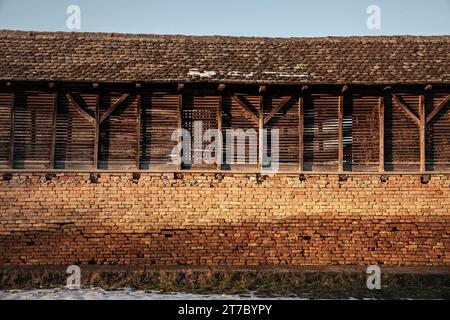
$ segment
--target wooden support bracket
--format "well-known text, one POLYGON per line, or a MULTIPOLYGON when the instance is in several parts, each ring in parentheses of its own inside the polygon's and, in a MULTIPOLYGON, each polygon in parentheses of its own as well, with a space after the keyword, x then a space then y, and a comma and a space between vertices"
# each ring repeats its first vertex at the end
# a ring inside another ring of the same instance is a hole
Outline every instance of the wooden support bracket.
POLYGON ((272 110, 268 116, 264 118, 264 124, 266 124, 272 119, 274 115, 280 111, 292 98, 290 95, 289 97, 285 97, 278 106, 272 109, 272 110))
POLYGON ((392 95, 393 98, 396 103, 417 125, 420 125, 420 119, 404 104, 396 94, 392 95))
POLYGON ((450 95, 448 95, 432 112, 428 115, 426 119, 426 123, 430 122, 444 107, 450 100, 450 95))
POLYGON ((249 108, 238 96, 234 95, 232 98, 243 110, 251 119, 255 124, 257 124, 259 123, 259 119, 249 108))
POLYGON ((68 99, 71 105, 86 119, 94 125, 96 124, 96 122, 95 118, 90 115, 80 107, 76 101, 70 93, 67 93, 66 96, 68 99))
POLYGON ((124 93, 126 94, 122 94, 120 98, 115 101, 105 112, 101 117, 99 122, 102 123, 117 107, 130 96, 129 95, 128 93, 124 93))

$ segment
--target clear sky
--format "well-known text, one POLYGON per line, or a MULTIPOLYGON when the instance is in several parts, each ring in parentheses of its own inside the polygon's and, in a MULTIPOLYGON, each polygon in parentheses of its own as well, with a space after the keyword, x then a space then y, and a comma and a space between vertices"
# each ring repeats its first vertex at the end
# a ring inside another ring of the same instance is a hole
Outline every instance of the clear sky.
POLYGON ((424 35, 450 34, 450 0, 311 0, 307 1, 295 0, 163 0, 131 0, 125 1, 107 0, 0 0, 0 29, 11 29, 45 31, 74 31, 173 34, 267 36, 287 37, 300 36, 390 35, 397 34, 424 35), (69 5, 78 5, 80 9, 80 30, 69 30, 66 23, 69 16, 66 12, 69 5), (370 15, 366 11, 371 4, 380 7, 380 29, 368 29, 366 22, 370 15))

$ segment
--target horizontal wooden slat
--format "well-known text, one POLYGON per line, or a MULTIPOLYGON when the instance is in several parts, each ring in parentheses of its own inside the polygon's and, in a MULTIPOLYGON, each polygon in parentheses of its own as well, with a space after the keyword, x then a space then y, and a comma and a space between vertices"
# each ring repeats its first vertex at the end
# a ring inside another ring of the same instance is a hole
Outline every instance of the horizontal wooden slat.
MULTIPOLYGON (((100 118, 96 116, 96 96, 100 95, 100 113, 104 119, 100 126, 99 149, 99 169, 116 170, 132 170, 139 161, 139 170, 172 170, 178 167, 173 162, 176 157, 175 142, 171 136, 178 127, 179 119, 179 94, 157 93, 145 90, 140 91, 141 99, 140 124, 138 120, 137 92, 86 91, 51 89, 47 91, 15 90, 0 92, 0 168, 9 168, 9 160, 13 159, 13 169, 47 169, 51 162, 53 129, 52 125, 54 93, 58 95, 57 106, 54 158, 56 170, 94 169, 95 155, 95 127, 100 118), (11 112, 11 106, 14 101, 14 121, 11 112), (11 144, 11 133, 16 143, 11 144)), ((278 152, 281 171, 299 170, 299 158, 304 158, 301 170, 334 172, 338 170, 339 133, 338 116, 339 94, 311 93, 302 93, 304 126, 299 130, 299 99, 284 93, 280 95, 268 89, 263 96, 240 93, 238 102, 233 92, 222 91, 223 170, 248 170, 257 168, 259 141, 258 123, 260 103, 263 107, 264 129, 279 130, 279 147, 278 152), (226 133, 237 129, 254 134, 252 142, 246 137, 243 158, 238 158, 238 141, 226 133), (230 140, 235 150, 232 159, 230 140), (303 141, 302 152, 298 148, 303 141), (251 149, 254 157, 250 158, 251 149)), ((419 116, 419 98, 422 93, 396 93, 395 98, 388 92, 353 93, 347 92, 344 100, 343 129, 343 151, 344 171, 376 171, 380 168, 389 171, 419 171, 420 155, 419 127, 416 121, 419 116), (383 94, 384 108, 384 140, 380 142, 379 94, 383 94), (380 164, 382 144, 384 152, 384 167, 380 164)), ((450 106, 448 102, 449 93, 426 91, 425 96, 425 116, 428 120, 425 137, 425 169, 439 171, 450 170, 450 106)), ((202 122, 202 135, 206 130, 218 128, 219 95, 213 92, 206 95, 199 92, 183 91, 182 127, 194 133, 194 123, 202 122)), ((210 142, 204 141, 197 149, 193 140, 190 149, 194 161, 203 155, 210 142)), ((217 168, 215 164, 206 164, 202 162, 190 169, 208 170, 217 168)), ((271 156, 272 140, 267 141, 267 156, 271 156)))
POLYGON ((146 169, 177 166, 173 162, 176 158, 176 153, 172 152, 178 141, 171 141, 172 133, 178 128, 178 113, 179 95, 157 95, 146 92, 142 94, 141 129, 141 149, 140 162, 141 168, 146 169))
POLYGON ((7 168, 9 165, 10 140, 11 128, 11 110, 13 99, 13 95, 8 93, 0 93, 0 168, 7 168))
POLYGON ((131 95, 116 93, 102 93, 100 97, 100 115, 109 115, 101 121, 100 128, 99 151, 99 167, 104 169, 113 168, 130 168, 134 167, 137 150, 135 142, 137 137, 136 133, 137 117, 137 100, 135 94, 131 95))
POLYGON ((14 168, 39 168, 46 167, 50 161, 52 138, 53 94, 49 93, 27 93, 19 92, 15 95, 14 152, 14 168))
POLYGON ((445 94, 437 94, 433 95, 426 95, 425 101, 426 113, 429 114, 435 114, 429 122, 426 129, 426 170, 441 170, 450 167, 450 107, 448 102, 444 107, 443 103, 448 96, 445 94))
POLYGON ((334 95, 322 95, 315 94, 304 97, 304 124, 304 170, 337 170, 338 162, 338 109, 339 97, 334 95))
MULTIPOLYGON (((420 144, 419 127, 415 120, 412 119, 398 103, 396 103, 394 98, 390 99, 386 97, 385 102, 385 171, 394 170, 398 171, 407 170, 418 171, 420 159, 420 144)), ((409 110, 417 116, 419 112, 419 95, 403 94, 399 94, 400 99, 405 103, 409 110)))
MULTIPOLYGON (((70 101, 69 97, 62 95, 58 95, 58 102, 56 128, 55 168, 68 168, 79 167, 86 168, 93 167, 94 157, 93 153, 95 137, 95 124, 88 120, 74 105, 73 101, 70 101)), ((83 94, 75 93, 71 95, 79 107, 83 108, 83 112, 87 114, 95 111, 96 94, 83 94)), ((90 115, 88 116, 95 120, 95 118, 90 115)))
MULTIPOLYGON (((279 160, 281 164, 298 164, 299 141, 298 136, 298 115, 299 101, 289 96, 285 97, 281 96, 272 96, 266 95, 264 98, 264 115, 265 119, 270 119, 266 123, 264 128, 268 130, 278 130, 279 138, 279 160)), ((271 151, 272 147, 270 139, 269 139, 267 154, 270 158, 272 155, 271 151)), ((271 135, 271 131, 268 131, 269 138, 271 135)), ((294 169, 298 166, 291 166, 294 169)))
POLYGON ((344 101, 343 137, 344 155, 344 171, 362 170, 366 171, 371 169, 376 170, 379 163, 379 96, 367 96, 353 95, 355 96, 346 95, 344 101))

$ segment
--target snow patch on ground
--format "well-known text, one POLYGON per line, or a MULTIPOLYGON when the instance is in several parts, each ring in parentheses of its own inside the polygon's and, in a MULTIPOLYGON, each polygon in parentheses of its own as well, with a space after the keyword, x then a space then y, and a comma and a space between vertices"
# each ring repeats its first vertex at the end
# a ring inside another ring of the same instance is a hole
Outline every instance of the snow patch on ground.
POLYGON ((105 290, 101 288, 85 288, 77 290, 62 288, 57 288, 53 289, 12 290, 4 291, 0 291, 0 300, 226 300, 235 300, 244 299, 251 300, 266 299, 283 300, 287 299, 291 300, 293 299, 298 300, 299 298, 293 294, 292 296, 272 297, 258 296, 252 293, 236 295, 218 294, 210 294, 206 295, 202 294, 182 293, 162 293, 155 291, 133 290, 135 289, 125 288, 117 290, 105 290))

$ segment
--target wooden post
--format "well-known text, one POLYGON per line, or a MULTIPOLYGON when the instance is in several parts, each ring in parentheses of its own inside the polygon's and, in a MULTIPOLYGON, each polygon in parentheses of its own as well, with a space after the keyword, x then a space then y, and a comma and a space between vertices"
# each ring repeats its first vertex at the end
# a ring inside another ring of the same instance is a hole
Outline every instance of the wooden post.
POLYGON ((419 117, 420 123, 419 127, 420 135, 420 172, 425 172, 426 170, 426 143, 425 139, 426 129, 426 124, 425 103, 425 99, 424 95, 420 95, 419 100, 419 117))
POLYGON ((53 97, 53 109, 52 128, 52 134, 51 145, 50 156, 49 167, 50 169, 54 169, 55 148, 56 142, 56 128, 57 108, 57 104, 58 94, 54 92, 53 97))
POLYGON ((304 170, 303 166, 304 158, 303 153, 304 155, 303 148, 303 141, 304 121, 304 99, 301 95, 299 98, 299 108, 298 112, 299 122, 298 128, 299 148, 299 172, 301 172, 304 170))
POLYGON ((384 96, 380 96, 379 99, 379 172, 383 172, 385 171, 384 164, 384 96))
POLYGON ((142 108, 141 95, 139 92, 136 97, 137 101, 137 119, 136 138, 136 163, 135 165, 137 170, 141 169, 140 168, 140 148, 141 120, 141 110, 142 108))
POLYGON ((338 169, 339 173, 344 171, 343 155, 343 121, 344 103, 344 99, 343 94, 339 96, 338 118, 338 169))
POLYGON ((98 154, 99 150, 100 124, 100 94, 96 94, 96 98, 95 123, 95 133, 94 154, 94 159, 93 163, 94 169, 98 169, 98 154))
MULTIPOLYGON (((181 91, 179 93, 178 116, 178 124, 179 134, 181 134, 182 124, 182 119, 183 99, 183 95, 181 91)), ((181 143, 182 143, 182 139, 181 135, 179 135, 178 140, 178 148, 177 152, 178 164, 178 170, 181 170, 182 166, 181 167, 182 161, 182 153, 181 155, 182 150, 181 143)))
POLYGON ((222 168, 223 154, 223 144, 222 123, 222 112, 223 96, 221 93, 218 97, 218 104, 217 123, 218 131, 217 152, 216 159, 217 157, 217 170, 221 170, 222 168))
POLYGON ((15 119, 15 95, 13 92, 11 95, 11 119, 10 136, 9 155, 9 168, 12 169, 14 168, 14 145, 15 119))
POLYGON ((264 97, 262 93, 260 97, 259 109, 258 130, 258 142, 259 147, 258 150, 258 169, 261 171, 263 167, 263 158, 264 152, 263 154, 264 141, 263 132, 264 118, 264 114, 263 110, 264 106, 264 97))

